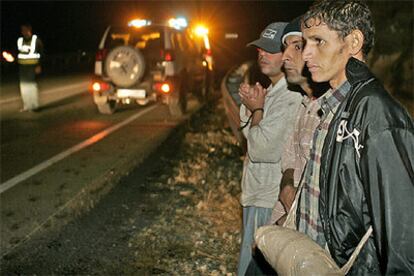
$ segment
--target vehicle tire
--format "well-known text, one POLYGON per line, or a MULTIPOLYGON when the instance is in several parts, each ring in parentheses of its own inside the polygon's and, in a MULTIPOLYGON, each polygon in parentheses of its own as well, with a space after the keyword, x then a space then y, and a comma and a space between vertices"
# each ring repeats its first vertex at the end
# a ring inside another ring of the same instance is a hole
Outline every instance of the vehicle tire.
POLYGON ((187 107, 187 90, 186 79, 187 78, 183 77, 179 80, 175 82, 179 84, 176 86, 180 87, 176 90, 170 95, 169 94, 168 103, 169 111, 172 116, 176 117, 180 117, 184 115, 186 111, 187 107))
POLYGON ((108 102, 104 103, 97 104, 98 111, 102 114, 113 114, 115 112, 116 106, 116 101, 114 100, 108 100, 106 101, 108 102))
POLYGON ((140 99, 136 100, 136 103, 141 106, 144 106, 148 104, 150 100, 147 98, 143 99, 140 99))
POLYGON ((144 74, 145 70, 145 62, 143 54, 137 49, 130 46, 119 46, 112 49, 107 56, 105 60, 105 71, 108 76, 115 85, 126 88, 133 86, 141 80, 144 74))
POLYGON ((204 76, 201 87, 201 99, 203 103, 204 103, 208 102, 210 97, 211 97, 211 76, 210 78, 211 73, 207 70, 206 71, 204 74, 204 76))

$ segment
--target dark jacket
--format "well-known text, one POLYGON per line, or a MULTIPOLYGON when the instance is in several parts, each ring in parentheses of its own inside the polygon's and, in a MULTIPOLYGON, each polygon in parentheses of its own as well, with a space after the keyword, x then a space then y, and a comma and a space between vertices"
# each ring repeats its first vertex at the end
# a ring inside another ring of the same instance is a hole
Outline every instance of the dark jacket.
POLYGON ((351 275, 388 274, 414 275, 414 140, 413 121, 404 108, 394 100, 374 77, 365 64, 355 59, 351 58, 346 67, 347 78, 351 85, 351 89, 335 114, 324 143, 321 161, 320 190, 320 213, 326 239, 333 258, 341 267, 346 262, 371 224, 374 232, 363 248, 349 273, 351 275), (343 131, 342 137, 338 131, 343 131), (353 134, 346 138, 349 133, 353 134))

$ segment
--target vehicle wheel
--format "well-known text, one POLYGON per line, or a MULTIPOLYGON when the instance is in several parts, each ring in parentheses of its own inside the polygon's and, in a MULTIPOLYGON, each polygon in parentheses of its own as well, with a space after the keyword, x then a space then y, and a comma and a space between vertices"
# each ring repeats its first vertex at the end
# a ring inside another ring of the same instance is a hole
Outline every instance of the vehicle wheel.
POLYGON ((203 82, 202 80, 201 95, 203 103, 208 101, 209 87, 209 75, 207 70, 204 75, 203 82))
POLYGON ((179 87, 179 89, 175 91, 169 96, 168 101, 168 105, 170 113, 172 116, 177 117, 183 116, 186 111, 187 107, 187 101, 186 90, 187 88, 185 80, 187 78, 183 78, 179 81, 180 83, 178 87, 179 87))
POLYGON ((115 85, 122 87, 130 87, 140 81, 144 74, 145 70, 145 62, 144 57, 140 50, 136 48, 129 46, 118 46, 111 50, 107 56, 105 60, 105 70, 107 74, 115 85))
POLYGON ((102 114, 113 114, 115 112, 116 106, 116 101, 114 100, 109 100, 105 103, 101 103, 97 104, 98 111, 102 114))
POLYGON ((212 84, 211 71, 210 73, 207 69, 206 71, 201 85, 201 90, 199 94, 200 95, 199 98, 200 102, 204 102, 203 103, 207 102, 211 99, 212 95, 212 84))

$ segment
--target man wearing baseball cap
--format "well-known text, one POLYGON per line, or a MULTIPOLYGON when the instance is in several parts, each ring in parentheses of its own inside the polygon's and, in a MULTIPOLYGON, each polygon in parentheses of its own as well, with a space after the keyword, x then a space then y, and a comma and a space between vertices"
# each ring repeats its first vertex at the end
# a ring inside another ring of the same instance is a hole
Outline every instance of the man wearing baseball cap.
MULTIPOLYGON (((276 22, 268 25, 260 34, 260 38, 246 45, 256 47, 258 52, 258 64, 262 73, 271 79, 271 84, 266 90, 257 82, 253 87, 245 83, 240 85, 239 92, 242 103, 240 109, 241 129, 247 141, 247 152, 244 164, 241 186, 242 190, 241 201, 243 208, 243 231, 238 270, 238 276, 245 275, 248 266, 252 259, 252 244, 255 231, 269 220, 274 206, 278 198, 281 175, 281 157, 285 142, 293 127, 295 116, 301 101, 301 94, 288 90, 286 80, 282 71, 282 47, 281 38, 287 23, 281 22, 276 22)), ((261 271, 263 263, 257 262, 256 265, 261 271)))

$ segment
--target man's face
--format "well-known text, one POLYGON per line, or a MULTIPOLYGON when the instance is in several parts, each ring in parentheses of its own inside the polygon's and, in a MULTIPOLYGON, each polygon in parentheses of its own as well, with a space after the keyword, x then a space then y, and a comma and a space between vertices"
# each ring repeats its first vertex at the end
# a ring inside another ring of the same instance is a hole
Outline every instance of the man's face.
POLYGON ((332 88, 337 88, 340 84, 346 80, 345 69, 347 62, 351 55, 347 41, 347 38, 343 39, 338 36, 337 32, 329 29, 326 24, 312 24, 316 22, 309 22, 312 27, 308 28, 305 27, 302 31, 306 44, 302 54, 303 59, 306 63, 309 70, 312 76, 312 80, 316 82, 328 82, 332 88))
POLYGON ((284 52, 282 57, 284 70, 289 83, 300 85, 308 80, 302 75, 303 69, 305 65, 305 61, 302 58, 303 40, 302 36, 295 35, 291 35, 286 37, 284 46, 285 46, 284 52))
POLYGON ((282 53, 271 54, 259 48, 257 48, 258 52, 258 63, 261 69, 261 72, 267 76, 272 79, 272 78, 277 76, 282 73, 281 72, 282 60, 282 53))
POLYGON ((30 37, 32 34, 30 28, 29 28, 26 26, 22 26, 21 29, 21 34, 22 34, 24 38, 30 38, 30 37))

